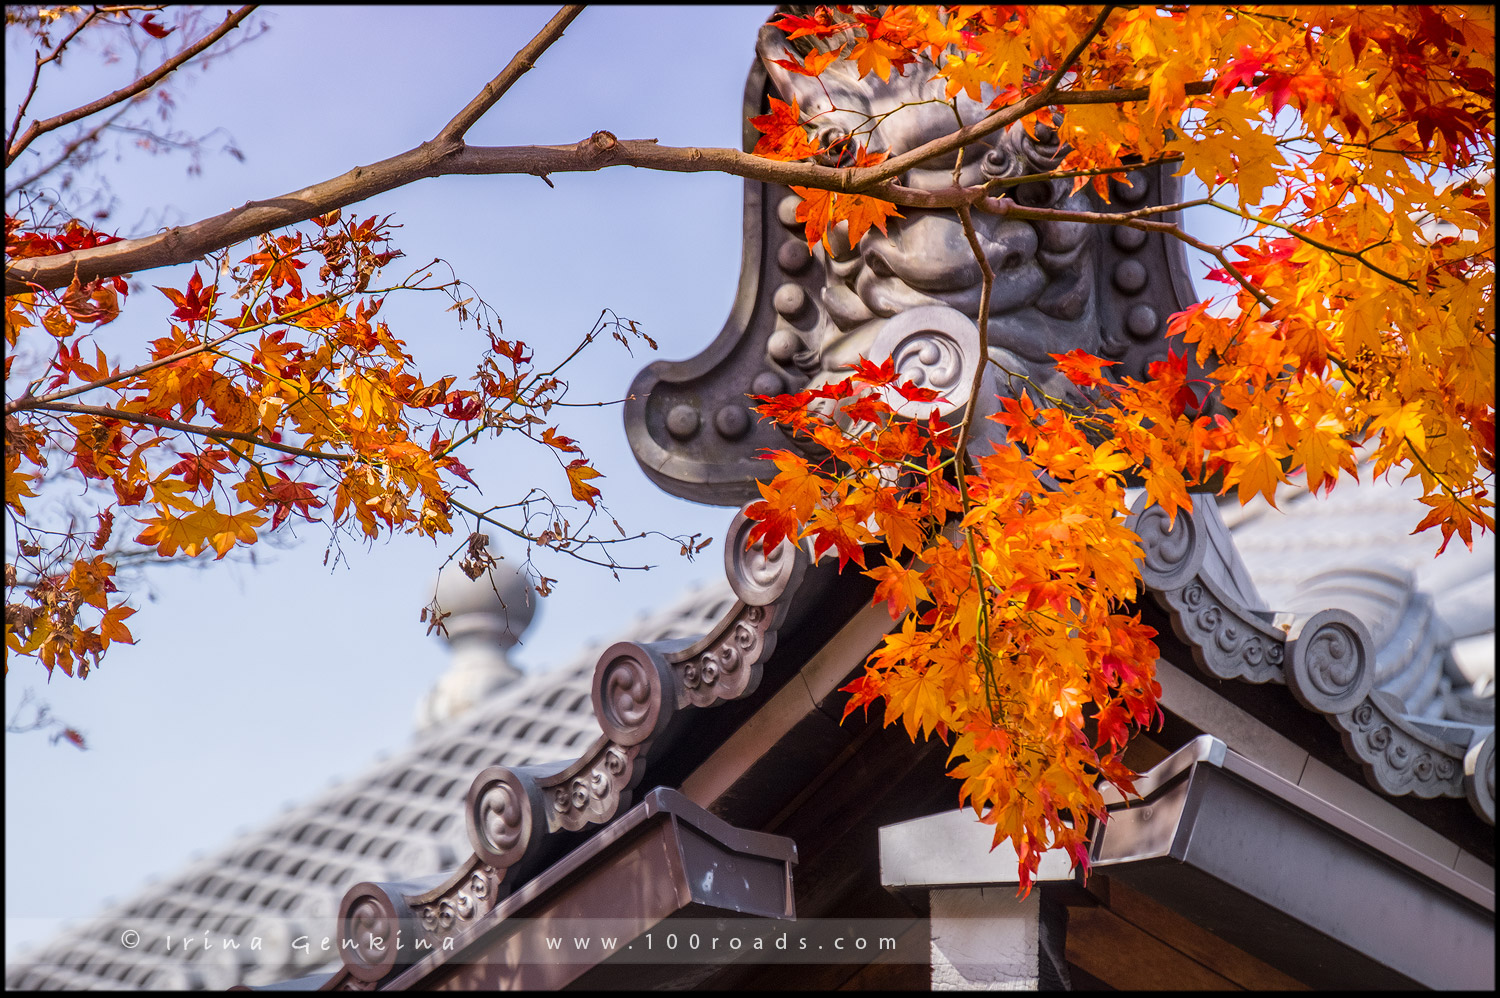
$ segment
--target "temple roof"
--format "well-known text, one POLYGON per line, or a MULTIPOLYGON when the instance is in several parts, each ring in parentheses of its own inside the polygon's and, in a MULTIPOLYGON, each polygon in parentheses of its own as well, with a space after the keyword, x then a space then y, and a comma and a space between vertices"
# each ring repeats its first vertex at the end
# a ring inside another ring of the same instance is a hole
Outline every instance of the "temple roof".
MULTIPOLYGON (((601 737, 590 694, 600 650, 595 647, 564 666, 521 681, 432 733, 417 738, 406 752, 274 821, 7 967, 7 988, 211 988, 274 983, 339 966, 338 952, 320 951, 316 942, 333 933, 340 896, 358 881, 401 881, 452 869, 472 852, 464 817, 464 797, 477 773, 491 766, 513 767, 578 756, 601 737), (180 949, 183 936, 263 938, 263 950, 180 949), (134 950, 120 947, 120 932, 134 926, 146 941, 134 950)), ((1375 689, 1395 699, 1379 702, 1397 718, 1397 728, 1467 747, 1493 727, 1494 544, 1486 537, 1468 551, 1458 541, 1433 560, 1434 537, 1407 535, 1414 501, 1410 486, 1367 480, 1342 486, 1330 497, 1314 497, 1290 487, 1279 496, 1280 513, 1260 503, 1222 508, 1246 577, 1231 585, 1247 608, 1290 630, 1331 608, 1347 610, 1365 622, 1378 653, 1375 689)), ((737 601, 727 585, 694 592, 619 637, 679 646, 713 629, 737 601)), ((1380 789, 1380 773, 1370 773, 1368 780, 1380 789)))

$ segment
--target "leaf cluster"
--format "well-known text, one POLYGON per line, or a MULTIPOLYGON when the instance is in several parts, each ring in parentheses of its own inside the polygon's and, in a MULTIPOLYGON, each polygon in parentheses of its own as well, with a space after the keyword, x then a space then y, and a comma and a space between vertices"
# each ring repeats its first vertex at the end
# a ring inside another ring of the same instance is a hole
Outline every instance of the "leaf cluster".
MULTIPOLYGON (((1131 226, 1188 243, 1219 261, 1208 276, 1234 289, 1226 303, 1197 303, 1168 322, 1210 378, 1194 381, 1176 352, 1150 365, 1147 380, 1109 379, 1110 361, 1076 350, 1053 359, 1076 391, 1061 399, 1012 371, 1001 380, 1023 385, 992 418, 1006 429, 993 454, 967 455, 970 427, 895 419, 888 401, 894 375, 864 360, 849 380, 763 402, 761 411, 831 455, 821 466, 789 450, 771 455, 779 471, 750 511, 766 544, 799 538, 863 567, 865 546, 884 544, 876 597, 902 622, 851 688, 850 710, 878 701, 913 734, 951 735, 962 797, 1021 854, 1023 889, 1043 848, 1066 847, 1080 863, 1087 816, 1104 817, 1093 785, 1099 777, 1129 787, 1117 754, 1130 726, 1154 716, 1150 635, 1126 610, 1135 593, 1134 542, 1120 525, 1125 474, 1172 516, 1190 504, 1189 490, 1209 487, 1275 503, 1277 489, 1298 474, 1315 493, 1358 474, 1361 448, 1377 477, 1396 472, 1421 479, 1425 509, 1414 531, 1438 528, 1442 544, 1493 530, 1494 422, 1494 12, 1472 7, 896 7, 875 10, 840 7, 779 16, 790 47, 782 69, 823 83, 830 114, 864 123, 840 137, 792 101, 751 122, 764 133, 755 153, 773 161, 824 158, 836 147, 852 148, 860 164, 823 189, 796 187, 809 246, 819 258, 898 218, 897 205, 958 208, 984 278, 983 303, 995 279, 973 232, 971 209, 1023 220, 1131 226), (1054 137, 1060 149, 1054 167, 1034 175, 965 182, 960 153, 950 189, 914 191, 900 174, 1008 128, 1054 137), (1174 163, 1209 191, 1194 202, 1115 211, 1113 178, 1142 163, 1174 163), (906 109, 942 100, 953 108, 955 131, 912 150, 890 145, 883 130, 906 109), (1165 215, 1202 206, 1244 222, 1248 234, 1230 245, 1206 245, 1165 215), (1030 185, 1091 186, 1110 211, 1064 210, 1023 197, 1030 185), (907 97, 894 110, 839 106, 852 81, 907 97), (985 116, 965 119, 965 100, 985 116)), ((981 305, 979 353, 984 354, 987 305, 981 305)))

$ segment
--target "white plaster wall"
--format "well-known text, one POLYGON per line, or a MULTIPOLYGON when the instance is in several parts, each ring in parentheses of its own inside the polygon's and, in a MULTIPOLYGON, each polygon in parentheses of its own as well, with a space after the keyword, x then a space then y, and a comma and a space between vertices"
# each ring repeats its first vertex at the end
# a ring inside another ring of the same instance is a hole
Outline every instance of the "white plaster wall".
POLYGON ((1035 890, 1026 900, 1016 899, 1014 887, 933 889, 930 893, 932 990, 1037 990, 1039 986, 1040 892, 1035 890))

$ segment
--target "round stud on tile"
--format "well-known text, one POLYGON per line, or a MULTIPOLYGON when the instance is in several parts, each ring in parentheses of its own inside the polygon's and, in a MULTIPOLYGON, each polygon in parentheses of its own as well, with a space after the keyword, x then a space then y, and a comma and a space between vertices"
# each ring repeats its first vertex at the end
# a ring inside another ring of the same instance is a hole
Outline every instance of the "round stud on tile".
POLYGON ((765 371, 755 377, 751 386, 751 392, 756 395, 769 396, 779 395, 785 392, 786 386, 784 378, 775 371, 765 371))
POLYGON ((792 274, 799 273, 806 269, 811 260, 811 255, 806 243, 800 239, 788 239, 781 245, 777 252, 778 264, 784 272, 792 274))
POLYGON ((737 405, 729 405, 720 409, 715 416, 715 427, 720 436, 728 440, 736 440, 742 438, 749 430, 751 424, 749 410, 743 406, 737 405))
POLYGON ((793 283, 786 283, 777 288, 773 296, 773 306, 778 313, 788 319, 795 319, 803 315, 808 308, 809 300, 807 293, 801 286, 793 283))
POLYGON ((782 363, 789 362, 803 346, 801 339, 794 333, 786 329, 779 329, 772 333, 768 340, 767 347, 768 356, 775 361, 782 363))
POLYGON ((1110 180, 1111 199, 1131 204, 1137 203, 1143 200, 1148 192, 1148 186, 1146 178, 1136 173, 1127 174, 1122 178, 1114 178, 1110 180))
POLYGON ((666 423, 669 434, 678 440, 687 440, 696 434, 700 426, 700 417, 698 411, 692 406, 685 404, 679 404, 671 409, 668 414, 666 423))
POLYGON ((795 217, 797 208, 802 199, 794 194, 789 194, 780 201, 777 207, 777 216, 781 224, 789 228, 797 228, 800 224, 795 217))
POLYGON ((1139 260, 1128 259, 1119 262, 1116 266, 1113 273, 1113 281, 1117 289, 1127 294, 1137 294, 1147 285, 1147 272, 1145 267, 1139 260))
POLYGON ((1158 313, 1152 306, 1144 304, 1137 304, 1130 309, 1126 316, 1126 330, 1134 338, 1144 340, 1153 337, 1158 331, 1160 327, 1160 319, 1158 313))
POLYGON ((1143 230, 1120 225, 1113 227, 1112 240, 1115 246, 1123 251, 1132 252, 1140 249, 1145 244, 1148 234, 1143 230))

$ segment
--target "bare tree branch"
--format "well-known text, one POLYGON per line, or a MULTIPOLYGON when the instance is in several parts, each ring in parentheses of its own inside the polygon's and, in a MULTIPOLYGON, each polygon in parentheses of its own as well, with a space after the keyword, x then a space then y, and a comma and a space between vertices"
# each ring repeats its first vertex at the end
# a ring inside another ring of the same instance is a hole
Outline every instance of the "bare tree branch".
POLYGON ((1223 248, 1209 244, 1191 235, 1176 223, 1151 220, 1145 216, 1176 211, 1188 207, 1211 203, 1207 198, 1171 205, 1150 207, 1127 213, 1089 212, 1027 207, 1019 205, 1008 198, 986 198, 976 203, 977 207, 998 215, 1027 220, 1045 220, 1117 225, 1168 235, 1213 256, 1237 282, 1256 298, 1265 309, 1270 310, 1274 305, 1263 291, 1253 285, 1227 257, 1223 248))
MULTIPOLYGON (((559 146, 473 147, 458 141, 431 141, 397 155, 280 197, 253 202, 213 217, 155 235, 57 255, 30 258, 6 264, 6 295, 64 287, 76 277, 81 283, 191 261, 267 231, 288 226, 419 180, 447 175, 544 174, 599 171, 616 165, 683 173, 719 172, 752 180, 876 196, 905 207, 946 208, 978 204, 984 196, 981 189, 921 190, 900 185, 890 179, 936 154, 972 141, 1047 105, 1118 103, 1147 99, 1148 87, 1058 93, 1045 100, 1035 98, 872 168, 834 168, 813 163, 770 160, 734 149, 660 146, 653 140, 621 140, 603 130, 576 144, 559 146)), ((1208 93, 1211 83, 1187 84, 1189 93, 1208 93)))
POLYGON ((83 18, 79 22, 46 57, 37 52, 32 76, 25 94, 18 106, 15 118, 7 134, 7 148, 13 143, 26 109, 35 95, 41 69, 49 63, 59 58, 65 48, 99 13, 96 9, 83 18))
POLYGON ((64 163, 83 146, 92 141, 130 110, 130 104, 126 104, 94 127, 85 131, 75 139, 65 144, 61 151, 53 160, 39 168, 27 176, 6 185, 4 196, 8 197, 20 190, 29 187, 64 163))
POLYGON ((208 48, 237 26, 254 11, 256 5, 248 5, 229 15, 218 28, 132 83, 92 102, 42 121, 33 121, 20 138, 8 145, 6 156, 7 167, 40 135, 91 115, 146 91, 191 59, 208 48))
POLYGON ((106 407, 56 402, 31 407, 31 411, 47 411, 83 414, 125 422, 145 424, 194 434, 217 440, 238 440, 288 454, 316 459, 343 462, 358 460, 356 455, 321 452, 273 442, 257 434, 226 430, 219 427, 195 425, 142 413, 106 407))
POLYGON ((461 140, 465 134, 508 90, 522 75, 531 69, 542 53, 561 37, 564 31, 583 10, 584 5, 571 5, 561 8, 541 31, 517 53, 497 77, 485 86, 483 90, 439 132, 435 139, 439 143, 461 140))

